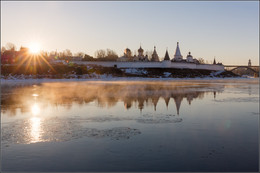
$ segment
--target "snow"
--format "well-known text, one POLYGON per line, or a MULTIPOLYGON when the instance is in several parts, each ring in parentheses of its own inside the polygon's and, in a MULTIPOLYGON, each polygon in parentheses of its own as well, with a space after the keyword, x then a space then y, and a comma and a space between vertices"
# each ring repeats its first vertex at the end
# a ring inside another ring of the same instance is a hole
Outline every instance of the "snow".
POLYGON ((211 73, 211 76, 216 76, 224 72, 225 71, 218 71, 211 73))
POLYGON ((145 69, 131 68, 125 68, 127 69, 122 69, 122 71, 126 72, 124 73, 135 74, 142 75, 143 74, 147 74, 147 71, 145 69))
POLYGON ((168 77, 172 74, 168 72, 164 72, 164 76, 167 77, 168 77))

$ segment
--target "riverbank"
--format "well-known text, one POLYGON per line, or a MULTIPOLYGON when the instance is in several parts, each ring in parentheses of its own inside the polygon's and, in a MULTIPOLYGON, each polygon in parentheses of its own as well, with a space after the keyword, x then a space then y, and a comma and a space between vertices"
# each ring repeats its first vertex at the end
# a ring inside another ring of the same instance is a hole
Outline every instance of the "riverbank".
POLYGON ((134 77, 114 77, 110 75, 100 75, 94 78, 64 78, 62 79, 44 78, 39 79, 35 78, 17 78, 13 77, 5 79, 1 77, 1 85, 6 84, 29 84, 44 83, 49 82, 47 83, 54 82, 68 82, 89 81, 116 81, 114 82, 123 81, 172 81, 198 81, 198 80, 202 81, 223 82, 238 82, 236 81, 242 82, 246 82, 250 81, 251 82, 253 81, 257 83, 259 82, 259 78, 245 77, 225 77, 227 78, 219 77, 206 77, 186 78, 154 78, 134 77))

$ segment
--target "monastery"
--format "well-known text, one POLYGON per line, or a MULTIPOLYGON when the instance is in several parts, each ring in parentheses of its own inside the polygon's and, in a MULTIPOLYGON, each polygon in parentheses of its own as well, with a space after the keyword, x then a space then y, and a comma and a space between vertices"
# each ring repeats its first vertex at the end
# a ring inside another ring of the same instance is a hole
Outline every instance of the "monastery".
MULTIPOLYGON (((148 59, 148 55, 144 55, 143 53, 144 51, 141 46, 140 47, 138 50, 138 55, 136 56, 137 55, 132 56, 131 50, 128 48, 125 49, 124 54, 122 57, 118 58, 119 59, 116 61, 122 62, 131 62, 140 61, 149 62, 147 61, 154 62, 160 62, 159 57, 156 51, 156 47, 154 45, 154 50, 151 57, 151 60, 148 59)), ((189 53, 186 58, 187 59, 183 59, 183 57, 181 54, 179 46, 179 42, 177 42, 177 45, 176 50, 174 56, 174 57, 171 61, 174 62, 183 62, 194 63, 199 64, 199 62, 196 58, 195 60, 189 51, 189 53)), ((170 58, 168 52, 168 50, 166 50, 165 57, 164 56, 164 61, 170 61, 170 58)), ((214 61, 215 62, 215 58, 214 61)), ((213 63, 215 64, 217 63, 213 63)))
POLYGON ((148 55, 144 55, 144 51, 141 46, 138 50, 138 55, 136 56, 137 55, 132 56, 132 51, 128 48, 126 48, 122 57, 119 57, 117 61, 91 61, 86 62, 81 61, 76 63, 89 65, 91 64, 98 65, 106 67, 127 68, 168 68, 189 69, 197 69, 204 70, 219 71, 223 71, 225 66, 221 63, 216 63, 215 58, 213 64, 201 64, 197 59, 192 56, 190 52, 188 54, 184 60, 179 47, 179 42, 177 42, 177 45, 175 53, 173 58, 171 60, 167 49, 164 58, 161 62, 156 51, 156 47, 155 46, 150 60, 148 59, 148 55))

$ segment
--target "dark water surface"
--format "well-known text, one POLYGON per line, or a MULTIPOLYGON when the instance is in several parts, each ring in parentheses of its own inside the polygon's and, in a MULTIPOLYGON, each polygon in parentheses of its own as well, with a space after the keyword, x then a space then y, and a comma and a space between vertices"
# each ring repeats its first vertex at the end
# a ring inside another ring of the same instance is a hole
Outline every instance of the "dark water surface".
POLYGON ((142 82, 138 81, 120 82, 56 82, 36 84, 1 84, 1 121, 2 143, 1 147, 3 171, 82 171, 86 172, 93 171, 121 171, 125 172, 136 171, 166 171, 170 172, 185 171, 241 171, 245 172, 252 171, 258 171, 259 165, 259 133, 259 83, 257 79, 238 80, 210 80, 150 81, 142 82))

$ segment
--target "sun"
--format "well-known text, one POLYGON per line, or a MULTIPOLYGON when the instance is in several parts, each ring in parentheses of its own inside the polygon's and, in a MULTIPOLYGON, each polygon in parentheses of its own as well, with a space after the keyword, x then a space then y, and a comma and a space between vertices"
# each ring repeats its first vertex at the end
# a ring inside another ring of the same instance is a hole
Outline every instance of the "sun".
POLYGON ((32 43, 29 47, 30 53, 35 54, 36 54, 40 52, 40 48, 39 44, 36 43, 32 43))

